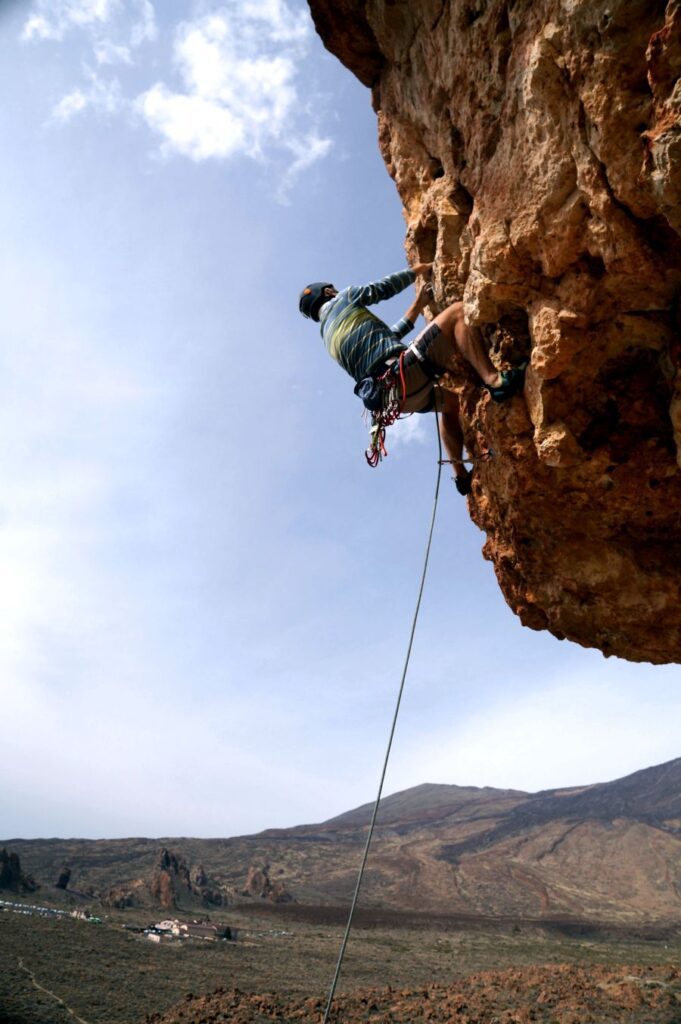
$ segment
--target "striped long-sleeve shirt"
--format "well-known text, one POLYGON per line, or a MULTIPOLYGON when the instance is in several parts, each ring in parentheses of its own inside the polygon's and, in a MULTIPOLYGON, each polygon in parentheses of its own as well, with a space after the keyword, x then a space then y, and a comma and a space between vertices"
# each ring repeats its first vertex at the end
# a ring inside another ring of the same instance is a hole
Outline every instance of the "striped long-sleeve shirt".
POLYGON ((402 318, 391 328, 365 307, 394 296, 403 290, 416 279, 412 270, 405 270, 364 286, 349 286, 339 292, 337 296, 324 305, 320 311, 321 333, 327 349, 332 357, 351 375, 358 381, 369 375, 373 368, 388 358, 397 354, 405 348, 400 341, 414 326, 408 319, 402 318))

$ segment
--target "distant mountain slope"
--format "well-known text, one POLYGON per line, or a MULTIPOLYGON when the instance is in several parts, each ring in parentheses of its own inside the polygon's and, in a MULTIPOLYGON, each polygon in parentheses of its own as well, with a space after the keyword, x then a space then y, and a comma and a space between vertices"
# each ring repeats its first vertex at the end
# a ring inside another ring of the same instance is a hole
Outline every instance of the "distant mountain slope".
MULTIPOLYGON (((635 925, 662 921, 681 925, 681 758, 607 783, 529 794, 511 790, 424 784, 389 796, 382 802, 362 900, 367 905, 441 913, 534 918, 575 918, 635 925)), ((242 896, 249 868, 267 868, 268 876, 301 903, 313 904, 346 903, 351 893, 372 808, 368 803, 321 823, 266 831, 254 836, 209 840, 185 839, 96 841, 66 840, 7 841, 38 881, 53 879, 56 865, 67 863, 73 868, 73 884, 80 888, 128 885, 149 873, 162 844, 192 864, 201 863, 217 884, 247 902, 258 898, 242 896)))
MULTIPOLYGON (((534 794, 514 790, 425 784, 394 794, 382 800, 379 815, 380 825, 427 824, 461 813, 507 810, 510 816, 522 820, 548 821, 567 817, 603 819, 623 818, 658 821, 681 816, 681 757, 662 765, 644 769, 614 781, 575 788, 547 790, 534 794)), ((374 803, 369 803, 313 827, 315 829, 359 827, 369 823, 374 803)))
POLYGON ((606 783, 594 785, 577 792, 555 790, 537 794, 529 806, 542 817, 571 814, 576 817, 590 817, 602 819, 624 818, 657 821, 681 817, 681 757, 667 763, 638 771, 621 779, 606 783))
MULTIPOLYGON (((441 820, 463 813, 469 816, 476 807, 482 813, 489 813, 513 806, 528 799, 530 795, 520 791, 446 785, 423 784, 391 795, 381 801, 378 820, 382 826, 420 825, 441 820)), ((325 821, 320 827, 326 829, 357 827, 369 824, 373 810, 373 802, 325 821)))

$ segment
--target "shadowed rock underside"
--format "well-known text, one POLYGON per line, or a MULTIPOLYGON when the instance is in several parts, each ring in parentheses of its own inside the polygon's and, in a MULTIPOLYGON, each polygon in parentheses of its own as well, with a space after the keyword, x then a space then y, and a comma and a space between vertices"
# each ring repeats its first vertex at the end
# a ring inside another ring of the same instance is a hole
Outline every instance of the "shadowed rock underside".
POLYGON ((530 359, 523 396, 496 406, 462 363, 454 364, 447 384, 460 395, 466 445, 474 457, 492 448, 495 458, 477 465, 468 508, 485 535, 484 556, 492 561, 505 599, 524 624, 635 661, 681 661, 681 473, 681 327, 676 307, 681 281, 681 3, 650 0, 450 0, 309 0, 313 18, 325 44, 372 90, 381 151, 404 205, 409 259, 435 262, 435 314, 452 300, 463 299, 468 320, 482 330, 500 367, 525 356, 530 359))

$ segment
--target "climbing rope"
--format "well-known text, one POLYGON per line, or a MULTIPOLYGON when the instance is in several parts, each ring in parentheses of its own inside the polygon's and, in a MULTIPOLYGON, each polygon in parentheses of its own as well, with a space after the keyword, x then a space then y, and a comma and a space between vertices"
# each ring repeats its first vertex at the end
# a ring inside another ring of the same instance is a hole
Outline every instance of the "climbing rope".
POLYGON ((438 448, 438 466, 432 514, 419 590, 400 684, 377 794, 346 927, 322 1023, 327 1024, 342 966, 356 908, 376 822, 403 693, 426 577, 436 516, 442 471, 442 446, 439 422, 439 415, 436 410, 435 414, 438 448))

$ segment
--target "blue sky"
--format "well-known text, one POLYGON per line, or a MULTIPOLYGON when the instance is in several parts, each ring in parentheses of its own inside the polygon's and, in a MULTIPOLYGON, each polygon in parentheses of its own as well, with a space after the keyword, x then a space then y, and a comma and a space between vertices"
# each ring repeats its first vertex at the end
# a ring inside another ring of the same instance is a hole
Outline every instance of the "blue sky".
MULTIPOLYGON (((1 127, 5 156, 0 165, 0 388, 0 692, 3 781, 0 787, 0 832, 5 836, 231 835, 327 818, 373 797, 416 594, 437 469, 433 418, 411 419, 392 434, 389 459, 375 472, 363 463, 366 431, 350 379, 326 356, 316 330, 297 313, 297 293, 310 278, 362 284, 404 266, 400 200, 379 158, 369 93, 320 46, 303 3, 281 0, 153 4, 147 0, 18 1, 0 6, 1 127)), ((432 564, 386 792, 428 781, 535 789, 609 779, 679 755, 680 669, 629 665, 524 629, 505 606, 462 499, 448 482, 441 500, 432 564)), ((392 323, 412 300, 407 292, 379 310, 392 323)))

